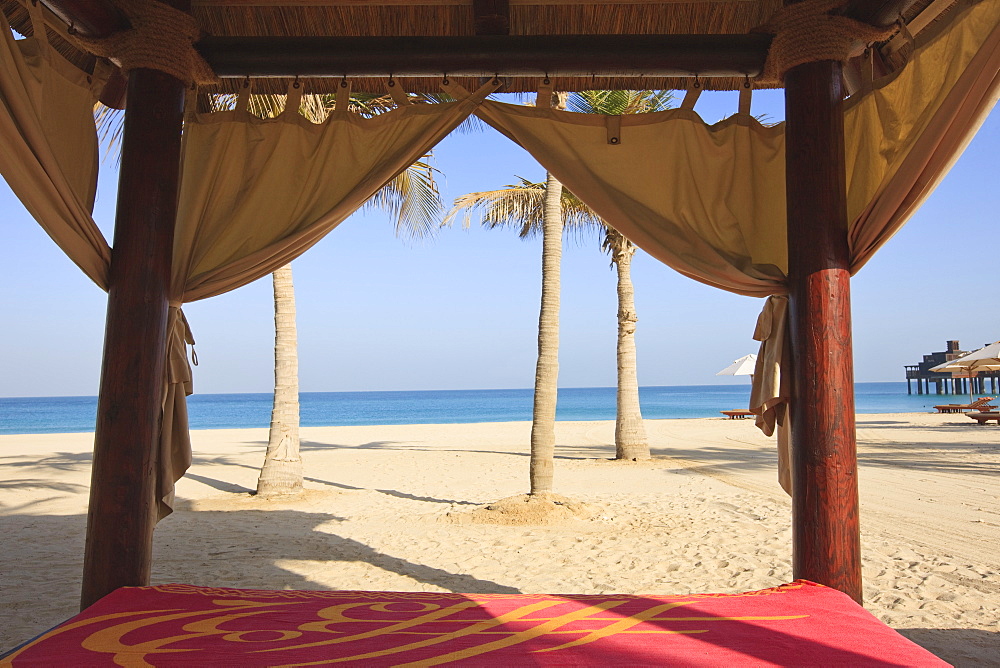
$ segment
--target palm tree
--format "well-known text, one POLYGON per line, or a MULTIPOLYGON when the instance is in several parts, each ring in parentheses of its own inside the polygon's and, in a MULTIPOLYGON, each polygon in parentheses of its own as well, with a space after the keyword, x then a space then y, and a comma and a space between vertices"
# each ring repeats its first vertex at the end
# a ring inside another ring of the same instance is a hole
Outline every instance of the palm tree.
MULTIPOLYGON (((442 225, 449 225, 460 210, 466 209, 465 226, 470 225, 471 209, 483 208, 482 223, 488 227, 507 226, 520 227, 520 236, 524 239, 540 230, 542 235, 542 284, 538 334, 538 353, 534 388, 529 471, 531 498, 553 494, 555 434, 555 418, 557 401, 560 291, 563 220, 561 202, 563 186, 553 175, 547 174, 544 189, 523 179, 521 186, 510 186, 499 191, 472 193, 456 199, 453 208, 444 219, 442 225)), ((565 109, 566 93, 554 93, 553 108, 565 109)))
MULTIPOLYGON (((299 444, 299 421, 300 415, 298 377, 297 336, 295 321, 295 304, 291 263, 273 272, 275 316, 275 387, 268 443, 257 486, 257 494, 263 496, 299 493, 303 487, 303 472, 299 444)), ((379 190, 366 204, 385 210, 394 217, 396 235, 419 239, 434 233, 441 215, 442 205, 434 176, 436 170, 427 161, 418 161, 379 190)))
POLYGON ((609 253, 617 274, 618 318, 617 352, 616 426, 615 431, 616 460, 637 460, 650 458, 649 446, 640 409, 635 338, 637 318, 634 300, 634 290, 631 278, 631 261, 636 249, 635 245, 615 229, 605 224, 601 248, 609 253))
POLYGON ((294 293, 291 263, 276 270, 272 275, 274 299, 275 339, 274 353, 275 361, 274 373, 275 381, 272 411, 267 448, 257 484, 257 494, 263 496, 298 493, 303 487, 303 466, 300 454, 299 425, 300 421, 297 342, 294 293))
MULTIPOLYGON (((522 178, 520 183, 492 191, 471 193, 458 198, 444 221, 449 224, 461 210, 465 210, 464 224, 469 225, 472 210, 481 209, 482 224, 488 228, 503 227, 517 227, 522 238, 543 234, 543 307, 540 318, 539 373, 555 375, 557 348, 547 343, 558 336, 558 321, 554 324, 556 337, 552 337, 552 314, 558 315, 559 289, 558 267, 558 258, 561 254, 561 244, 554 244, 546 250, 544 241, 562 231, 578 234, 587 229, 599 228, 602 234, 601 248, 609 253, 618 276, 618 379, 616 433, 616 459, 648 459, 650 455, 639 406, 634 336, 637 320, 630 271, 631 260, 636 248, 629 240, 607 224, 575 195, 560 185, 552 189, 550 183, 559 182, 550 176, 545 183, 534 183, 522 178), (559 191, 559 230, 546 231, 546 206, 559 191), (546 267, 544 261, 554 256, 556 260, 546 267), (544 335, 540 330, 544 327, 549 329, 544 335)), ((554 402, 545 397, 540 402, 536 395, 532 434, 547 434, 554 422, 554 402)), ((532 439, 532 463, 544 467, 546 441, 540 441, 542 451, 536 452, 536 440, 532 439)), ((544 392, 556 392, 540 382, 536 375, 536 393, 541 383, 544 392)), ((551 455, 545 468, 551 470, 551 455)), ((539 477, 532 469, 532 481, 539 477)))
MULTIPOLYGON (((303 487, 303 473, 299 436, 300 409, 299 400, 297 342, 294 293, 291 264, 277 269, 273 274, 275 314, 275 387, 268 443, 257 486, 257 494, 263 496, 298 493, 303 487)), ((402 172, 375 194, 366 204, 385 210, 395 219, 396 235, 418 238, 434 235, 443 207, 434 177, 435 170, 427 161, 418 161, 402 172)), ((335 107, 336 97, 331 95, 305 95, 298 111, 315 123, 323 123, 335 107)), ((374 116, 389 110, 395 106, 390 97, 367 94, 353 94, 349 102, 349 109, 364 116, 374 116)), ((277 95, 251 96, 250 110, 261 117, 272 117, 281 112, 284 105, 277 95)), ((233 98, 221 96, 213 102, 218 106, 231 105, 233 98)), ((429 97, 417 97, 418 102, 431 102, 429 97)))
MULTIPOLYGON (((640 410, 635 339, 637 318, 634 300, 634 291, 631 279, 631 261, 636 248, 626 237, 605 223, 602 248, 609 253, 617 274, 618 314, 616 416, 615 442, 616 446, 616 459, 635 460, 650 458, 650 450, 640 410)), ((584 91, 570 97, 569 108, 574 111, 614 115, 654 112, 670 108, 673 98, 671 91, 584 91)))
MULTIPOLYGON (((522 238, 542 231, 543 241, 542 302, 539 321, 539 353, 536 373, 531 445, 531 494, 551 492, 554 446, 554 429, 558 366, 559 262, 561 258, 561 236, 563 225, 567 229, 598 226, 603 231, 602 246, 610 255, 618 277, 617 405, 615 439, 617 460, 650 459, 650 451, 640 411, 634 336, 637 321, 630 269, 635 246, 559 183, 550 173, 544 183, 533 183, 521 177, 521 183, 492 191, 471 193, 458 198, 443 222, 450 223, 461 209, 465 211, 464 224, 470 225, 472 210, 482 209, 482 223, 490 228, 500 226, 517 227, 522 238)), ((585 91, 569 95, 564 101, 566 109, 579 112, 615 115, 652 112, 669 108, 672 97, 670 91, 585 91)))
POLYGON ((532 427, 530 441, 530 494, 534 496, 553 493, 554 472, 555 434, 554 428, 557 400, 560 293, 561 289, 561 266, 563 225, 560 202, 563 185, 551 175, 547 173, 545 195, 543 204, 542 251, 542 285, 537 344, 538 350, 533 401, 532 427))

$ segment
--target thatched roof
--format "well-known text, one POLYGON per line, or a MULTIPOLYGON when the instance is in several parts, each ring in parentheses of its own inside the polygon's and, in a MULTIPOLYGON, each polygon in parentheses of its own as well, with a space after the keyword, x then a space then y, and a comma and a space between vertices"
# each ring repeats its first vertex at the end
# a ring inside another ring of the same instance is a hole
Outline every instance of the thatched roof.
MULTIPOLYGON (((192 0, 192 13, 204 34, 219 37, 275 36, 467 36, 477 34, 473 0, 192 0)), ((746 34, 769 19, 783 4, 782 0, 707 0, 691 2, 672 0, 642 0, 589 3, 567 0, 509 0, 509 35, 684 34, 746 34)), ((690 78, 628 78, 595 77, 570 79, 552 78, 557 90, 604 89, 685 89, 693 84, 690 78)), ((18 0, 0 0, 15 29, 31 32, 26 13, 18 8, 18 0)), ((708 90, 734 90, 744 85, 744 78, 705 78, 700 83, 708 90)), ((437 92, 438 82, 432 79, 399 79, 405 90, 416 92, 437 92)), ((539 79, 514 77, 505 80, 505 91, 537 91, 539 79)), ((287 88, 289 80, 265 79, 255 84, 255 91, 281 93, 287 88)), ((303 79, 308 92, 329 92, 336 86, 336 79, 303 79)), ((903 13, 908 21, 929 5, 947 4, 947 0, 915 0, 903 13)), ((217 90, 235 90, 240 82, 226 79, 217 90)), ((382 91, 382 82, 368 82, 367 88, 382 91)), ((468 87, 476 87, 477 81, 460 81, 468 87)), ((354 89, 365 88, 367 84, 357 82, 354 89)))
MULTIPOLYGON (((192 11, 209 35, 291 35, 394 36, 398 35, 453 36, 475 35, 472 0, 456 1, 394 3, 384 2, 260 2, 253 6, 235 6, 231 0, 197 0, 192 11)), ((724 2, 643 2, 632 4, 613 2, 594 4, 516 0, 510 3, 510 35, 574 34, 744 34, 763 22, 782 4, 780 0, 740 0, 724 2)), ((558 90, 599 89, 654 89, 687 87, 687 81, 596 78, 592 81, 557 79, 552 80, 558 90)), ((513 77, 505 82, 507 91, 536 91, 540 81, 513 77)), ((403 81, 403 87, 409 90, 437 90, 436 82, 403 81)), ((706 81, 706 87, 733 89, 743 84, 742 80, 721 80, 706 81)))

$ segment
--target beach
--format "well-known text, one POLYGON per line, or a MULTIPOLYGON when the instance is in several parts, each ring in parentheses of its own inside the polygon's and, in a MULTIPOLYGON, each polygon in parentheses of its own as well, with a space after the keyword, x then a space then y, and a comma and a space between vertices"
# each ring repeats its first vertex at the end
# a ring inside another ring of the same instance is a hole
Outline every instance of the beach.
MULTIPOLYGON (((195 463, 177 486, 177 510, 156 527, 152 582, 253 588, 524 593, 609 593, 674 594, 749 591, 791 582, 791 504, 777 483, 775 444, 748 421, 719 418, 646 420, 653 461, 614 463, 614 421, 557 422, 555 492, 580 504, 580 511, 536 526, 485 522, 481 506, 528 491, 529 422, 302 428, 306 492, 293 498, 257 498, 252 495, 267 439, 267 429, 225 429, 192 431, 195 463)), ((957 414, 902 413, 858 415, 864 606, 878 618, 947 661, 959 666, 998 665, 1000 656, 1000 429, 957 414)), ((75 614, 78 605, 90 470, 91 434, 0 435, 0 520, 5 556, 0 577, 0 651, 7 650, 75 614)))

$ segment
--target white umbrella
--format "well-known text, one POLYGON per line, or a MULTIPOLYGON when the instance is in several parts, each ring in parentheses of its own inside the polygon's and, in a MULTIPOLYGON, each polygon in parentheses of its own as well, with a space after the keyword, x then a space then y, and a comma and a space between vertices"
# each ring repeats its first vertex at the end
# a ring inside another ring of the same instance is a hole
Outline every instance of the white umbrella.
POLYGON ((748 354, 736 360, 727 367, 716 373, 716 375, 753 375, 755 368, 757 358, 757 354, 748 354))
MULTIPOLYGON (((960 357, 930 368, 931 371, 940 372, 951 372, 953 376, 974 378, 981 371, 993 371, 1000 370, 1000 340, 960 357)), ((970 380, 970 404, 972 400, 972 384, 970 380)))

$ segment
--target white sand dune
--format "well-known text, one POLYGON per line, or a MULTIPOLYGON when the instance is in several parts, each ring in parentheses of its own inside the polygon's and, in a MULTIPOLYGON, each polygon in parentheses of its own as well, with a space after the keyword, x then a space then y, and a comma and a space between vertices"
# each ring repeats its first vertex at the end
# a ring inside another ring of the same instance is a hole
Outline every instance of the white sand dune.
MULTIPOLYGON (((735 592, 769 587, 792 580, 790 500, 776 484, 774 444, 744 419, 647 420, 656 461, 636 464, 607 461, 614 455, 612 422, 560 422, 557 426, 556 491, 595 510, 589 520, 571 517, 546 526, 500 526, 467 521, 477 506, 527 491, 528 423, 311 428, 301 430, 308 492, 294 499, 268 500, 251 497, 266 441, 266 429, 193 431, 196 463, 178 486, 179 509, 156 528, 153 581, 258 588, 554 593, 652 593, 735 592)), ((961 666, 1000 665, 1000 428, 977 425, 963 415, 885 414, 858 416, 864 592, 866 607, 889 625, 946 660, 961 666)), ((76 613, 85 527, 92 435, 0 436, 0 526, 4 556, 0 580, 0 650, 8 649, 76 613)))

